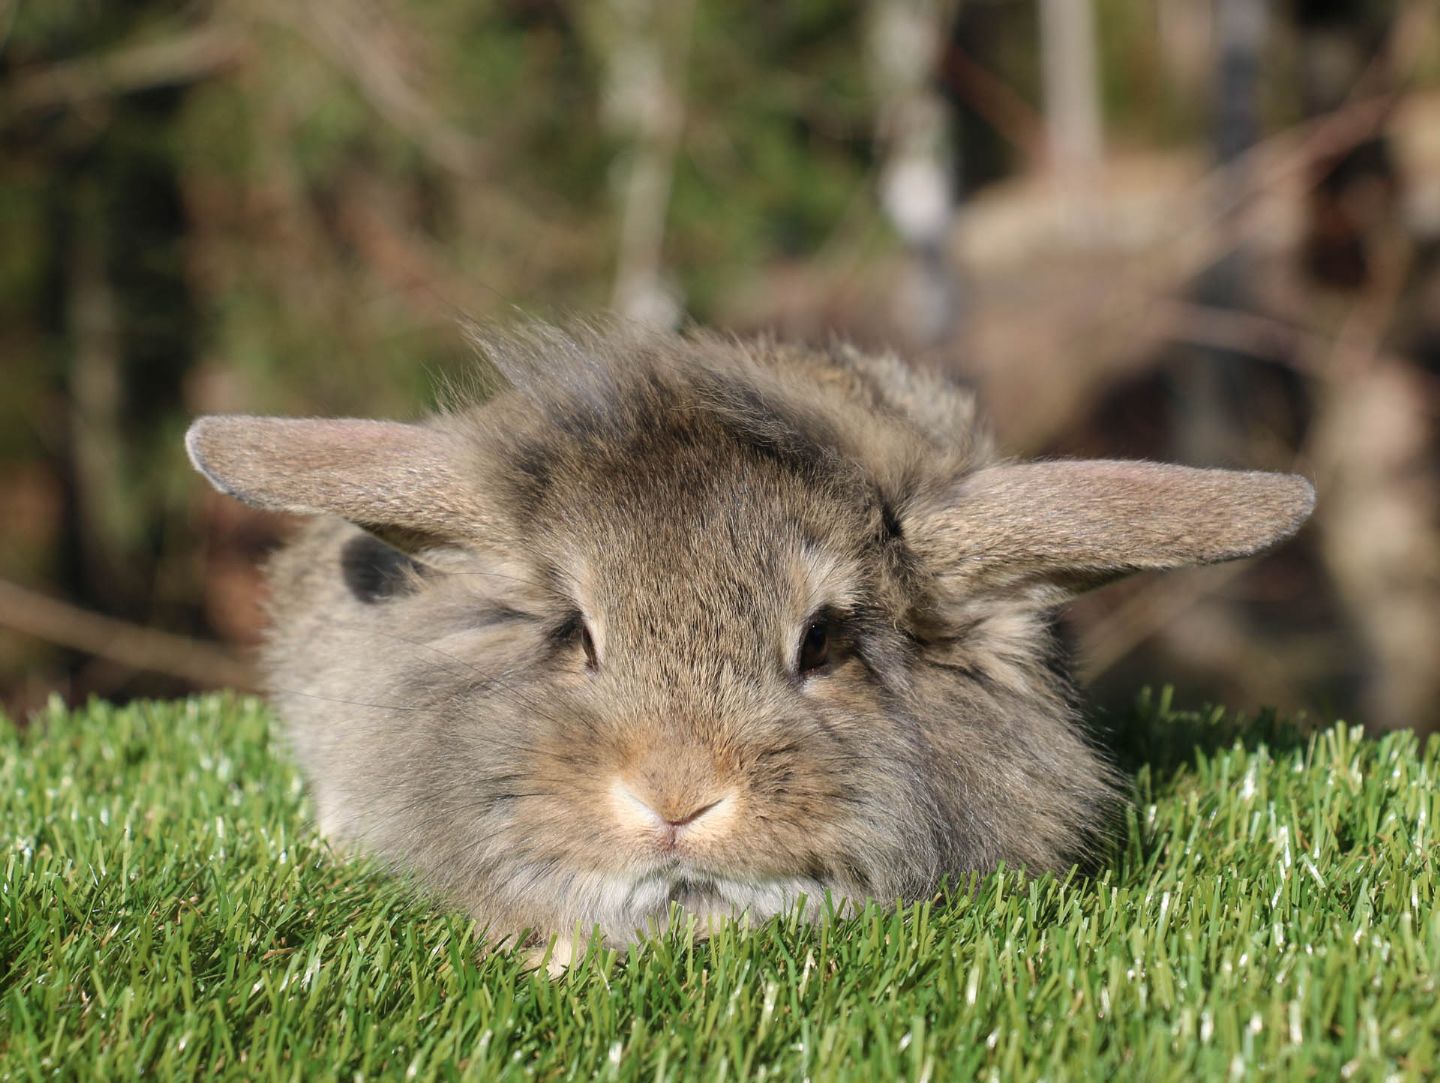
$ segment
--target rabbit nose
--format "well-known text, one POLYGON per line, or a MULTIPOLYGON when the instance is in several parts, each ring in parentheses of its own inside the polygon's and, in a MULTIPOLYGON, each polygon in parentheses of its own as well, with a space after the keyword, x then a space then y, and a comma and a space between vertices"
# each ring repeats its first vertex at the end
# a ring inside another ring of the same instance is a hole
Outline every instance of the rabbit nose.
POLYGON ((669 831, 694 825, 703 818, 719 812, 730 802, 731 795, 727 793, 697 798, 693 796, 665 795, 639 787, 635 787, 617 778, 611 789, 626 819, 638 819, 647 826, 669 831))

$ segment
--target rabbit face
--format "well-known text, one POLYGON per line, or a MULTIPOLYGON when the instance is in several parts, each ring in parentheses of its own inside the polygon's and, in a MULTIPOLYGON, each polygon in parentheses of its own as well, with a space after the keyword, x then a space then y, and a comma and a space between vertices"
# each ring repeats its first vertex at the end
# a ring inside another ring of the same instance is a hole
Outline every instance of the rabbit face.
POLYGON ((436 686, 436 666, 427 651, 409 677, 386 682, 406 703, 432 703, 449 718, 445 755, 425 760, 442 809, 476 803, 475 825, 457 837, 453 823, 435 835, 454 837, 458 851, 438 864, 484 863, 475 879, 494 884, 505 910, 532 910, 535 896, 552 903, 554 928, 597 924, 618 937, 663 921, 673 901, 704 914, 769 915, 797 900, 889 898, 926 889, 938 877, 944 830, 927 783, 925 730, 906 707, 913 646, 901 628, 903 556, 880 502, 859 477, 835 477, 819 488, 717 433, 681 453, 623 451, 624 471, 600 454, 525 501, 526 514, 509 528, 534 542, 489 564, 462 555, 375 616, 389 624, 428 629, 435 650, 478 676, 471 687, 436 686), (530 517, 569 526, 534 531, 530 517), (592 494, 603 483, 608 495, 599 507, 592 494), (477 623, 474 613, 505 616, 477 623))

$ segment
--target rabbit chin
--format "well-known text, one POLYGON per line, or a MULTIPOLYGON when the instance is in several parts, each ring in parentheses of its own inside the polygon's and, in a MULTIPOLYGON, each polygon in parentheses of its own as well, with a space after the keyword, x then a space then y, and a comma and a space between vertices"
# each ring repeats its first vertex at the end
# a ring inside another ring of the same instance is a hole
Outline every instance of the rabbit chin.
POLYGON ((846 904, 839 890, 820 881, 805 877, 754 879, 699 874, 677 869, 634 878, 610 876, 590 883, 574 901, 579 926, 599 927, 608 940, 627 943, 638 936, 662 934, 673 925, 685 931, 693 920, 695 931, 704 937, 719 923, 758 924, 776 915, 790 913, 802 903, 806 920, 817 921, 829 908, 841 912, 846 904))

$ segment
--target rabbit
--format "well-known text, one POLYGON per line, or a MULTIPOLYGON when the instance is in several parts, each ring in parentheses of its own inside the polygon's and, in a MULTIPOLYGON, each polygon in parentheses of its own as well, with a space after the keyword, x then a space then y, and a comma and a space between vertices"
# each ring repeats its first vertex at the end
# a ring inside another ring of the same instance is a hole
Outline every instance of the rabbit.
POLYGON ((1244 558, 1292 535, 1312 510, 1314 489, 1303 477, 1123 461, 1010 462, 997 454, 970 392, 946 377, 840 344, 822 349, 604 324, 473 332, 504 385, 480 402, 456 404, 421 422, 213 416, 197 419, 186 436, 192 463, 218 489, 255 507, 315 516, 272 561, 265 682, 308 783, 320 831, 338 846, 374 854, 473 915, 488 939, 538 945, 558 937, 561 963, 576 929, 625 944, 671 920, 761 920, 789 909, 928 898, 945 880, 1005 866, 1059 872, 1093 856, 1118 805, 1116 777, 1083 729, 1051 631, 1053 611, 1070 597, 1133 572, 1244 558))

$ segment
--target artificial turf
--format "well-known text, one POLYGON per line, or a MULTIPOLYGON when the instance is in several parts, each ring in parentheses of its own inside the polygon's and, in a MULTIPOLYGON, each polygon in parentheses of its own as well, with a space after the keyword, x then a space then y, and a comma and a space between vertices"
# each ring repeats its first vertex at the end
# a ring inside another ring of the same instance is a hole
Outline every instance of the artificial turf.
POLYGON ((1286 727, 1174 711, 1163 701, 1141 703, 1117 743, 1132 773, 1134 806, 1097 875, 1033 879, 1002 871, 937 901, 809 926, 785 919, 695 945, 677 934, 629 954, 597 949, 560 981, 531 974, 517 955, 478 956, 471 926, 369 865, 335 859, 313 835, 296 773, 275 746, 269 714, 257 701, 212 696, 185 702, 50 711, 24 730, 0 720, 0 1078, 217 1076, 239 1078, 998 1079, 1428 1078, 1440 1057, 1440 913, 1436 907, 1440 745, 1397 733, 1375 741, 1342 724, 1302 739, 1286 727))

